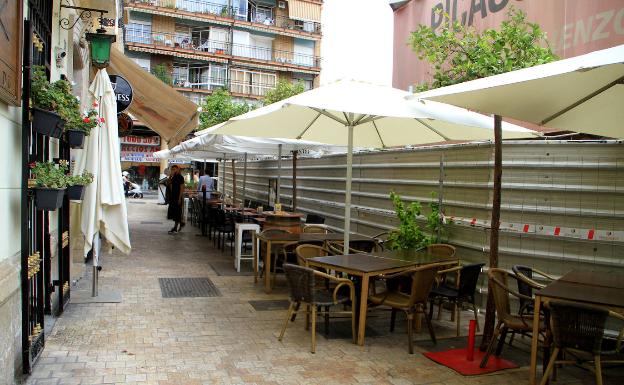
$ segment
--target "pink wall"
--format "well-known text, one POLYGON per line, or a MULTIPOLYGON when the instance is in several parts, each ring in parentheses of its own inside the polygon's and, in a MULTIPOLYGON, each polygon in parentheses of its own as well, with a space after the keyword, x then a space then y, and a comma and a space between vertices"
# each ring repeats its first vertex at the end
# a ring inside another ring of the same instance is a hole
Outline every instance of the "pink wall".
POLYGON ((439 16, 432 12, 437 6, 456 19, 474 26, 480 30, 496 27, 506 18, 507 11, 513 6, 526 11, 529 21, 538 23, 546 32, 551 46, 558 56, 565 58, 617 45, 624 44, 624 0, 412 0, 394 13, 394 46, 393 87, 407 89, 410 85, 417 84, 427 79, 430 65, 419 60, 407 43, 409 35, 420 24, 431 26, 439 22, 439 16))

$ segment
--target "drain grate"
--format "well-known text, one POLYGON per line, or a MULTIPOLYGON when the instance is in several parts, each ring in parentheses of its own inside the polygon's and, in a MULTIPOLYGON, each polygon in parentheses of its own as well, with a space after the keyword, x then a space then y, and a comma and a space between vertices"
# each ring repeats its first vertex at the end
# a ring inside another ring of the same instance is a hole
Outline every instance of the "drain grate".
POLYGON ((253 300, 248 303, 257 311, 263 311, 284 310, 288 310, 290 302, 287 300, 253 300))
POLYGON ((161 221, 160 221, 141 221, 140 224, 157 225, 161 225, 165 223, 161 221))
POLYGON ((162 297, 167 298, 203 297, 217 297, 222 295, 219 290, 209 278, 199 278, 158 278, 161 290, 162 297))

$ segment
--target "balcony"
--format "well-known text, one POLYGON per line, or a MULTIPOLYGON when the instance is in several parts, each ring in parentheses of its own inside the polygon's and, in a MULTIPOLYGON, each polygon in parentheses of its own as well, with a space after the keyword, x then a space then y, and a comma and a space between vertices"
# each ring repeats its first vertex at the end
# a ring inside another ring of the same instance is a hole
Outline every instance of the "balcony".
POLYGON ((148 28, 139 28, 127 27, 125 33, 125 42, 128 49, 132 50, 187 58, 191 59, 210 60, 224 63, 229 61, 234 63, 254 65, 273 70, 312 73, 316 74, 320 72, 320 57, 291 51, 275 50, 271 48, 249 45, 236 44, 224 41, 210 40, 179 33, 157 32, 152 31, 148 28))
POLYGON ((258 30, 297 37, 308 38, 319 40, 321 33, 321 24, 317 22, 310 22, 297 20, 275 14, 274 9, 258 9, 254 8, 244 9, 226 6, 222 4, 206 2, 199 0, 125 0, 125 7, 129 9, 184 19, 190 19, 236 26, 243 26, 258 30))
POLYGON ((208 67, 192 68, 190 73, 185 73, 177 69, 167 72, 152 69, 150 72, 164 83, 169 85, 182 92, 191 92, 208 94, 217 89, 226 89, 232 96, 237 97, 260 99, 264 97, 268 91, 275 88, 275 82, 270 84, 245 80, 233 80, 222 77, 212 77, 204 74, 209 71, 208 67))

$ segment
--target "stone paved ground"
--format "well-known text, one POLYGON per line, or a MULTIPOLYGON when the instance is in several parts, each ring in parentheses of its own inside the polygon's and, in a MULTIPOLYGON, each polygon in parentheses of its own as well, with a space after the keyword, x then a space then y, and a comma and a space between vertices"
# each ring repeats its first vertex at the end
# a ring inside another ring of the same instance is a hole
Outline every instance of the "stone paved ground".
MULTIPOLYGON (((387 315, 372 317, 370 323, 379 336, 367 338, 365 348, 358 347, 346 339, 326 339, 319 334, 316 355, 309 352, 310 334, 303 329, 303 316, 290 324, 283 342, 279 342, 276 337, 285 316, 285 310, 255 311, 248 300, 286 299, 285 281, 278 281, 278 287, 272 295, 266 295, 250 276, 218 276, 208 263, 232 260, 230 256, 215 250, 209 240, 196 236, 196 229, 189 225, 178 235, 167 235, 171 223, 165 222, 165 207, 156 205, 155 201, 144 199, 145 204, 128 204, 133 251, 129 257, 114 253, 103 257, 104 268, 100 280, 100 291, 119 290, 124 300, 117 304, 72 304, 57 322, 47 341, 46 349, 26 384, 147 384, 170 385, 233 384, 478 384, 519 384, 527 382, 528 369, 523 367, 486 376, 464 377, 425 358, 419 349, 412 355, 407 354, 406 335, 400 323, 393 335, 388 332, 389 321, 387 315), (158 277, 209 277, 221 291, 223 297, 209 298, 161 298, 158 277), (143 221, 164 223, 142 225, 143 221)), ((561 372, 559 384, 592 382, 591 375, 581 371, 582 379, 561 372)), ((453 335, 453 323, 447 322, 437 323, 438 336, 453 335)), ((417 337, 426 341, 428 334, 422 333, 417 337)))

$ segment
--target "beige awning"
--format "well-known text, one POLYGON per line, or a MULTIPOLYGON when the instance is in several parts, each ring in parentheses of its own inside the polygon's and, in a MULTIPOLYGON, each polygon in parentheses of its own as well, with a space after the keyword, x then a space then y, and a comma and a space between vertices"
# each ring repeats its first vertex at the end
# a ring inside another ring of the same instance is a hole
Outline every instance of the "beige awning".
POLYGON ((298 0, 288 0, 289 13, 289 17, 293 19, 300 20, 315 22, 321 23, 321 5, 304 1, 298 0))
POLYGON ((129 108, 129 112, 162 137, 171 147, 184 140, 186 136, 198 126, 198 106, 151 74, 143 69, 130 59, 124 56, 122 52, 111 48, 111 63, 107 70, 109 74, 121 75, 130 83, 133 89, 133 100, 129 108))

